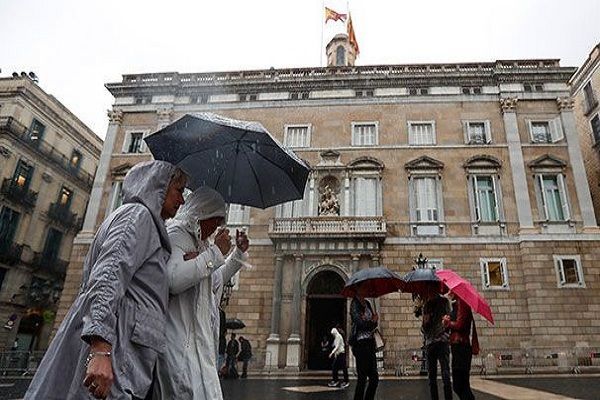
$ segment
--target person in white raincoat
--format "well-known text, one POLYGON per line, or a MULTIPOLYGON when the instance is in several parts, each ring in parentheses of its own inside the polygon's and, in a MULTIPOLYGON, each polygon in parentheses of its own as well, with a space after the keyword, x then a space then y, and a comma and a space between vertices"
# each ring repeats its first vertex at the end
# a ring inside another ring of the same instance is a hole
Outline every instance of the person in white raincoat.
POLYGON ((167 266, 169 279, 170 297, 166 332, 167 342, 165 353, 160 356, 157 367, 157 378, 154 389, 154 399, 209 400, 221 400, 222 396, 217 367, 219 328, 219 305, 225 283, 244 266, 249 243, 246 234, 238 231, 236 235, 236 246, 226 261, 223 257, 231 250, 231 239, 227 230, 219 230, 212 245, 207 240, 225 220, 226 206, 220 194, 207 187, 200 187, 188 196, 185 204, 168 224, 167 230, 172 246, 172 254, 167 266))

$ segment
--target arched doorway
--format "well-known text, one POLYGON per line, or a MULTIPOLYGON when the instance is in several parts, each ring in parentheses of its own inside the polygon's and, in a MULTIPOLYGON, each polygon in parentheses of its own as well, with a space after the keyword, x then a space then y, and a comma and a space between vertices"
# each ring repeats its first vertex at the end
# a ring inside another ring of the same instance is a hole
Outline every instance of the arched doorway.
POLYGON ((312 278, 307 287, 305 356, 307 368, 313 370, 321 370, 330 369, 331 365, 331 361, 328 357, 328 353, 322 350, 321 341, 325 336, 330 343, 332 339, 330 332, 333 327, 338 326, 345 327, 347 315, 346 308, 347 300, 339 294, 344 286, 344 279, 337 273, 333 271, 327 270, 318 273, 312 278))

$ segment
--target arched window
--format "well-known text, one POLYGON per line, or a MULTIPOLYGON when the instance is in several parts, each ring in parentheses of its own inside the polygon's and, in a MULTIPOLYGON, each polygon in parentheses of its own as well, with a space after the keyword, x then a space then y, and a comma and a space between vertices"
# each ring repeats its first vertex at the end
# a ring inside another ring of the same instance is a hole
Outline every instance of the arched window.
POLYGON ((345 48, 342 46, 338 46, 336 50, 336 65, 339 66, 344 66, 346 65, 345 54, 345 48))

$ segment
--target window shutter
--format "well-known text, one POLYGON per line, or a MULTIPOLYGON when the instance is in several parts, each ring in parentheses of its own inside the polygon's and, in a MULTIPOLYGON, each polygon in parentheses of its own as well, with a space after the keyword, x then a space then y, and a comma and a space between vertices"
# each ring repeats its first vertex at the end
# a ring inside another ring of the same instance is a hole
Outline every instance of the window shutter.
POLYGON ((494 193, 494 203, 496 221, 500 221, 499 204, 498 197, 498 189, 497 185, 496 178, 495 176, 491 176, 492 181, 492 185, 494 193))
POLYGON ((491 128, 489 119, 484 122, 485 131, 486 143, 492 143, 491 128))
POLYGON ((133 133, 129 132, 127 133, 126 134, 123 143, 122 149, 122 153, 127 153, 132 139, 132 134, 133 133))
POLYGON ((499 176, 493 176, 494 184, 494 188, 497 202, 498 216, 498 221, 503 221, 505 220, 504 209, 503 201, 502 190, 501 184, 499 176))
POLYGON ((539 174, 536 177, 537 183, 536 187, 539 191, 539 199, 540 215, 541 219, 545 220, 549 220, 549 215, 547 205, 546 193, 543 180, 543 175, 539 174))
POLYGON ((438 178, 434 178, 434 188, 435 192, 434 193, 436 201, 435 207, 436 209, 437 215, 435 219, 436 222, 444 222, 443 197, 442 182, 440 177, 436 177, 438 178))
POLYGON ((144 139, 150 135, 152 133, 149 131, 145 132, 144 132, 142 136, 142 140, 140 145, 140 149, 139 151, 140 153, 144 153, 148 151, 147 146, 147 145, 144 139))
POLYGON ((567 189, 564 180, 564 176, 561 174, 557 174, 557 178, 562 206, 563 213, 564 219, 565 221, 570 220, 570 213, 568 197, 567 193, 567 189))
POLYGON ((502 284, 503 287, 508 287, 508 273, 505 259, 502 259, 501 262, 501 272, 503 281, 502 284))
POLYGON ((563 267, 562 261, 561 259, 557 259, 556 261, 557 263, 557 268, 558 268, 560 284, 563 285, 566 283, 566 280, 563 267))
POLYGON ((416 191, 417 193, 415 179, 411 177, 412 178, 409 178, 408 186, 409 190, 409 207, 410 221, 412 222, 416 222, 417 220, 417 215, 416 211, 417 203, 416 195, 417 197, 416 191))
POLYGON ((477 176, 472 174, 471 179, 471 185, 473 189, 472 191, 473 197, 473 202, 475 215, 475 219, 476 223, 481 221, 480 202, 478 189, 477 184, 477 176))
POLYGON ((468 144, 470 143, 470 136, 468 127, 469 127, 468 121, 462 121, 463 132, 464 136, 465 143, 468 144))
POLYGON ((478 221, 478 212, 476 202, 476 198, 474 181, 474 177, 475 176, 471 175, 467 177, 467 189, 468 197, 470 208, 471 221, 474 222, 478 221))
POLYGON ((550 125, 551 131, 552 142, 555 143, 563 139, 564 139, 564 133, 562 127, 562 123, 560 117, 558 117, 550 121, 550 125))
POLYGON ((535 142, 533 134, 533 130, 532 121, 529 119, 525 119, 525 121, 527 125, 530 137, 531 142, 535 142))
POLYGON ((482 269, 484 282, 484 286, 487 288, 491 287, 490 286, 489 267, 488 263, 487 261, 483 261, 482 264, 482 269))

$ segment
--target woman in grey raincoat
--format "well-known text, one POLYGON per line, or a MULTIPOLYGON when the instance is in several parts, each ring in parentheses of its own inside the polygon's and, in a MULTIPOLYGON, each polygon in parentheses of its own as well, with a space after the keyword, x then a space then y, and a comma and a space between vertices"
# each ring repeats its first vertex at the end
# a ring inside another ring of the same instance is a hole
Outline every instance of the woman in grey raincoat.
POLYGON ((83 266, 83 276, 80 292, 59 328, 38 369, 25 396, 26 400, 77 400, 90 398, 90 394, 97 398, 122 399, 145 398, 149 388, 158 353, 163 351, 165 346, 165 316, 168 298, 166 265, 171 249, 163 220, 173 217, 184 202, 182 195, 186 181, 185 174, 171 164, 161 161, 139 163, 129 171, 123 183, 124 204, 116 210, 101 224, 91 245, 83 266))
POLYGON ((172 254, 167 266, 169 277, 170 296, 167 326, 167 345, 165 353, 159 357, 157 368, 158 380, 154 387, 154 399, 207 400, 221 400, 222 396, 216 363, 219 337, 219 305, 224 286, 230 279, 244 264, 248 247, 248 239, 244 232, 236 232, 236 247, 226 260, 222 257, 230 252, 231 240, 228 230, 220 230, 214 240, 214 244, 210 244, 208 239, 225 220, 226 207, 222 197, 215 190, 202 186, 187 197, 185 206, 181 208, 174 219, 169 222, 167 229, 173 248, 172 254))

